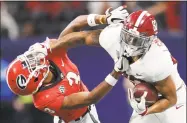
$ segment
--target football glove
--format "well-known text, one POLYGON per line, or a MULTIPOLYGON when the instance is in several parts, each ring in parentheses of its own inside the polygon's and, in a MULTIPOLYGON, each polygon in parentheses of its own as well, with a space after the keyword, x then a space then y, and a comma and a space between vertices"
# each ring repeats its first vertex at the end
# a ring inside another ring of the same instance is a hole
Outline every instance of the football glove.
POLYGON ((108 24, 115 24, 120 23, 124 21, 125 21, 125 20, 129 15, 129 13, 127 11, 125 6, 121 6, 116 9, 112 10, 112 8, 108 8, 105 13, 107 17, 107 19, 106 19, 108 24))
POLYGON ((114 66, 114 70, 117 72, 123 73, 129 69, 129 62, 122 54, 122 57, 121 55, 117 61, 114 66))
POLYGON ((28 50, 31 54, 42 58, 46 57, 50 52, 51 54, 51 50, 49 44, 49 38, 47 37, 45 42, 41 43, 35 43, 34 45, 30 46, 28 50))
POLYGON ((128 99, 131 106, 138 114, 143 116, 147 114, 147 108, 145 103, 146 103, 145 97, 147 96, 147 92, 145 91, 143 95, 141 96, 139 104, 136 100, 135 101, 133 90, 129 88, 128 89, 128 99))

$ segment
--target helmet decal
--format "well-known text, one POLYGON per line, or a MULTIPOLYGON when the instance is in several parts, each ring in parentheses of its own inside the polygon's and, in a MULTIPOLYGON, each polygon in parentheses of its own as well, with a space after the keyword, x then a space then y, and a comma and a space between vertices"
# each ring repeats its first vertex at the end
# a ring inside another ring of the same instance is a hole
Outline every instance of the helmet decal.
POLYGON ((17 76, 16 81, 17 84, 19 88, 23 90, 24 89, 26 88, 26 80, 25 76, 24 76, 21 74, 17 76))
POLYGON ((63 85, 59 87, 59 91, 62 93, 65 93, 65 87, 63 85))

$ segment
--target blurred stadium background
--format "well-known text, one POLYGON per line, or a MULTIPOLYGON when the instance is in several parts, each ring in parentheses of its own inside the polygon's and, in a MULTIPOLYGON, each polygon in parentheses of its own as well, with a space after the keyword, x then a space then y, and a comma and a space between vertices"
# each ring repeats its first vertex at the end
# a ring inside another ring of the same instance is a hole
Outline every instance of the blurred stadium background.
MULTIPOLYGON (((117 7, 126 4, 128 7, 129 12, 135 11, 140 9, 144 9, 155 15, 159 26, 159 36, 164 42, 166 44, 173 55, 179 61, 179 71, 182 78, 186 81, 186 7, 186 2, 129 2, 125 1, 115 2, 46 2, 34 2, 26 1, 24 2, 0 2, 1 6, 1 76, 1 87, 0 91, 1 95, 1 110, 0 123, 52 123, 52 117, 35 109, 32 103, 32 98, 29 96, 25 97, 17 96, 11 93, 5 81, 5 72, 8 65, 16 56, 24 52, 32 43, 44 41, 46 36, 53 38, 57 38, 57 37, 67 24, 77 16, 83 14, 93 13, 102 14, 109 7, 117 7)), ((113 61, 104 50, 100 48, 82 46, 69 51, 69 56, 79 68, 84 83, 91 89, 97 85, 113 68, 113 61)), ((106 123, 128 123, 131 112, 131 108, 127 103, 124 89, 120 81, 116 86, 102 101, 97 104, 97 109, 101 122, 106 123)), ((85 28, 89 30, 93 28, 85 28)))

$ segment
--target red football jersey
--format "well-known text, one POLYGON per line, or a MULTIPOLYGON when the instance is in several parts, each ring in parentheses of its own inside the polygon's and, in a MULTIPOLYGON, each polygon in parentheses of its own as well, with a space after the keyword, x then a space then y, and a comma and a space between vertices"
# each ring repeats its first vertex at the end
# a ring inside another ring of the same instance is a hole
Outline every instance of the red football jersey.
POLYGON ((51 53, 48 58, 50 62, 50 70, 54 73, 54 77, 51 83, 53 83, 51 85, 47 86, 42 86, 37 93, 33 95, 33 101, 36 108, 50 114, 54 116, 58 116, 63 120, 66 122, 77 119, 85 113, 88 107, 78 108, 80 109, 68 110, 62 110, 61 108, 63 104, 64 97, 70 95, 70 94, 79 92, 88 91, 88 90, 81 80, 80 77, 78 69, 75 64, 74 65, 68 57, 66 52, 62 49, 59 50, 51 53))

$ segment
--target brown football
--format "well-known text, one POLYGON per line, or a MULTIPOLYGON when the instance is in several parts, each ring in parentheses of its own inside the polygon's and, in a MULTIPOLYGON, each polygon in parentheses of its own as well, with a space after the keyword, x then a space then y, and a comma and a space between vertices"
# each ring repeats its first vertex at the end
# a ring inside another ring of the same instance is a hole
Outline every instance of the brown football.
POLYGON ((146 102, 146 106, 150 106, 154 104, 158 99, 158 93, 155 87, 152 85, 148 83, 140 83, 138 84, 133 88, 134 96, 137 102, 141 101, 140 100, 140 97, 143 95, 144 91, 147 91, 146 102))

